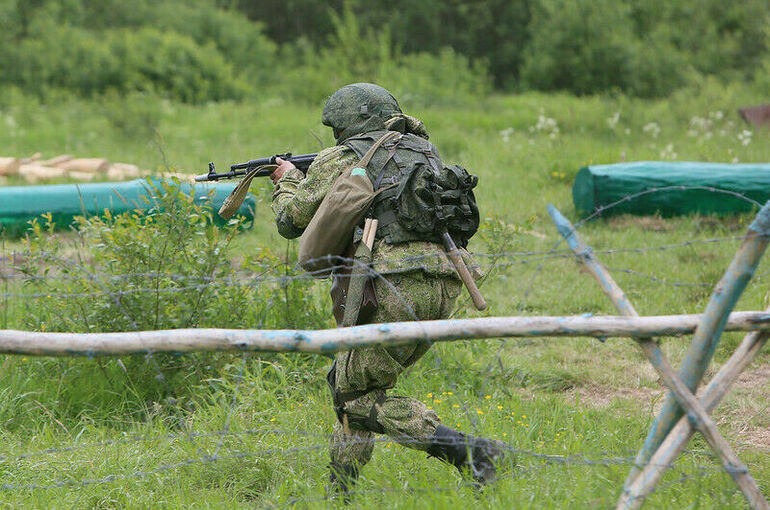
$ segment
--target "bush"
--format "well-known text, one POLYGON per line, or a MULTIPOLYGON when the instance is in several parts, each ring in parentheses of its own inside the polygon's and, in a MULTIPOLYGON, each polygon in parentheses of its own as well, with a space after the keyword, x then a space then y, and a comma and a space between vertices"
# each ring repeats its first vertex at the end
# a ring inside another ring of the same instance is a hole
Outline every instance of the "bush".
MULTIPOLYGON (((237 267, 228 257, 228 250, 241 222, 235 219, 224 231, 214 225, 211 209, 195 203, 193 195, 183 193, 178 185, 166 184, 154 190, 155 204, 147 211, 78 219, 79 234, 78 259, 74 259, 53 230, 53 225, 34 221, 26 243, 30 256, 22 269, 29 277, 26 284, 44 297, 27 310, 25 327, 34 330, 84 332, 130 331, 200 327, 241 328, 318 328, 330 326, 326 311, 326 297, 315 284, 307 279, 292 279, 292 261, 284 261, 264 249, 237 267)), ((120 363, 145 400, 154 400, 190 387, 188 379, 202 377, 199 367, 222 367, 230 361, 231 356, 203 353, 180 356, 155 354, 151 363, 142 355, 124 357, 120 363)))
POLYGON ((208 2, 198 1, 191 6, 184 2, 138 3, 133 9, 95 2, 76 2, 64 4, 43 1, 39 4, 20 4, 2 8, 9 18, 0 27, 7 25, 11 35, 0 35, 0 62, 7 71, 0 80, 21 86, 42 96, 52 89, 63 88, 88 96, 114 90, 123 93, 135 91, 156 93, 160 96, 192 103, 242 98, 249 89, 246 81, 268 78, 275 48, 262 34, 260 25, 250 22, 240 14, 220 10, 208 2), (107 15, 111 5, 114 9, 113 16, 107 15))
POLYGON ((522 75, 527 87, 547 90, 568 90, 581 94, 618 90, 644 96, 653 96, 666 94, 683 83, 685 69, 684 60, 674 47, 653 33, 645 39, 636 38, 629 5, 611 0, 590 1, 586 0, 544 0, 534 14, 531 26, 532 36, 522 75))
POLYGON ((446 47, 436 55, 425 52, 403 55, 393 49, 389 30, 366 29, 348 6, 341 15, 332 15, 334 31, 326 46, 317 51, 308 41, 300 41, 293 51, 287 52, 286 59, 294 64, 283 74, 284 80, 279 84, 281 92, 290 94, 296 99, 312 103, 321 103, 331 92, 344 85, 355 82, 375 82, 391 90, 396 97, 412 104, 427 105, 467 101, 490 92, 491 80, 485 66, 480 62, 473 63, 446 47))
POLYGON ((6 78, 42 95, 52 88, 62 88, 76 91, 87 96, 114 90, 124 93, 132 91, 152 92, 162 96, 192 103, 242 97, 246 89, 245 82, 237 80, 232 67, 213 46, 200 46, 188 37, 172 32, 164 32, 151 28, 143 28, 136 31, 125 29, 110 30, 97 34, 78 28, 64 26, 51 28, 44 37, 24 39, 15 53, 16 65, 6 78))

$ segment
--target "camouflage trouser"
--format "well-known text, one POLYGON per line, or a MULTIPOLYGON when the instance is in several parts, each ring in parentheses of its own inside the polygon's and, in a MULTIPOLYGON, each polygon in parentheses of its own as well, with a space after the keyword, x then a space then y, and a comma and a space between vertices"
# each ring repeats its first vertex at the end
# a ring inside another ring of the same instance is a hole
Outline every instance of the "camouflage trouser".
MULTIPOLYGON (((352 400, 345 399, 343 410, 348 427, 336 422, 330 442, 330 455, 332 463, 362 466, 370 460, 374 446, 374 433, 384 433, 405 446, 425 450, 439 423, 437 415, 419 400, 407 397, 385 395, 386 391, 394 386, 400 373, 421 358, 430 347, 426 342, 421 344, 393 347, 372 347, 340 352, 336 357, 333 381, 337 395, 354 396, 352 400)), ((374 282, 379 306, 372 322, 377 323, 398 321, 443 319, 448 317, 460 292, 461 282, 451 277, 428 276, 421 272, 389 275, 386 282, 379 279, 374 282)))

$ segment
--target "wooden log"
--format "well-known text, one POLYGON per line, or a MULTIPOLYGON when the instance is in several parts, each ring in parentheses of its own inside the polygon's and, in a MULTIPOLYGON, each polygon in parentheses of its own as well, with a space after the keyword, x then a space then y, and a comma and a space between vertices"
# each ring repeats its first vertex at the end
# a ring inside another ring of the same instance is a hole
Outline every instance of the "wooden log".
POLYGON ((67 176, 73 179, 80 181, 86 181, 84 182, 92 181, 98 174, 90 172, 68 171, 67 176))
MULTIPOLYGON (((708 413, 670 365, 669 361, 654 339, 647 337, 640 337, 636 339, 647 358, 683 409, 687 411, 696 426, 719 457, 723 465, 741 489, 750 505, 756 509, 759 502, 764 500, 758 485, 740 459, 720 433, 708 413)), ((549 205, 548 210, 559 231, 565 238, 573 251, 586 269, 597 281, 621 314, 630 317, 639 317, 637 312, 605 267, 601 265, 590 248, 582 241, 572 225, 553 205, 549 205)), ((641 504, 641 500, 635 499, 631 502, 641 504)), ((618 509, 625 508, 619 504, 618 509)))
MULTIPOLYGON (((694 432, 692 425, 687 417, 683 415, 635 479, 623 492, 618 503, 618 508, 639 508, 647 496, 653 492, 667 470, 672 466, 674 461, 684 450, 694 432)), ((746 335, 740 345, 708 385, 700 398, 700 403, 707 412, 712 412, 727 393, 742 371, 750 364, 766 343, 770 336, 769 332, 753 332, 746 335)), ((750 503, 753 508, 767 508, 767 501, 759 500, 750 503)))
POLYGON ((42 158, 42 154, 39 152, 37 152, 26 158, 22 158, 20 161, 21 166, 22 165, 30 164, 38 161, 42 158))
MULTIPOLYGON (((759 212, 751 225, 740 247, 722 278, 715 288, 703 315, 703 322, 696 331, 690 346, 679 370, 679 375, 691 392, 695 391, 712 358, 721 336, 724 322, 753 275, 770 239, 770 201, 759 212)), ((643 446, 638 453, 636 459, 624 484, 624 489, 628 488, 639 473, 639 466, 645 465, 682 415, 682 411, 673 395, 668 395, 659 414, 653 424, 643 446)))
POLYGON ((117 181, 139 177, 141 173, 140 169, 135 165, 120 163, 112 163, 107 170, 107 177, 111 180, 117 180, 117 181))
POLYGON ((19 158, 7 157, 0 157, 0 176, 8 176, 17 175, 21 164, 19 158))
MULTIPOLYGON (((243 351, 301 352, 325 354, 353 348, 380 345, 391 346, 427 342, 506 337, 619 337, 674 336, 693 333, 702 315, 672 315, 631 318, 614 316, 518 317, 502 317, 375 324, 320 330, 252 330, 196 329, 90 334, 35 332, 0 330, 0 353, 67 356, 74 355, 92 356, 149 352, 243 351)), ((734 312, 726 323, 726 331, 770 330, 770 314, 763 312, 734 312)))
POLYGON ((74 159, 74 156, 65 154, 64 155, 60 155, 47 160, 41 160, 36 163, 43 166, 58 167, 64 163, 70 161, 74 159))
POLYGON ((103 158, 78 158, 63 162, 58 167, 69 171, 96 173, 105 172, 109 165, 107 160, 103 158))
POLYGON ((64 177, 66 173, 64 169, 52 167, 47 167, 34 164, 28 164, 20 166, 19 170, 19 175, 29 182, 36 182, 60 178, 64 177))

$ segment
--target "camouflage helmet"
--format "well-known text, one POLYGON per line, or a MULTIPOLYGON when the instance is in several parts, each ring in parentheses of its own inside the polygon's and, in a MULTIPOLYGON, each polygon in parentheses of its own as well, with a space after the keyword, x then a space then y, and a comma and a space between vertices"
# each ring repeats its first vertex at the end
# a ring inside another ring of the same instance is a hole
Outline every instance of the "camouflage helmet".
POLYGON ((334 129, 335 137, 338 143, 354 135, 384 128, 384 122, 394 115, 402 113, 397 101, 390 92, 380 86, 369 83, 357 83, 342 87, 338 90, 327 100, 322 113, 322 123, 334 129))

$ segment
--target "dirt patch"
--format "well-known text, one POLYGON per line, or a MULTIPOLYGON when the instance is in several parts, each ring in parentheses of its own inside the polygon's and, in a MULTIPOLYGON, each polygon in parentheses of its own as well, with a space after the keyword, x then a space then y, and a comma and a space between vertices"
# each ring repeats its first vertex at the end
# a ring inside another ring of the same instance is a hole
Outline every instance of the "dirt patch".
POLYGON ((767 398, 768 390, 770 390, 770 363, 754 364, 741 374, 735 384, 732 390, 728 395, 724 404, 717 409, 716 415, 717 423, 731 431, 739 441, 738 448, 748 447, 759 448, 770 451, 770 405, 767 398))
POLYGON ((751 366, 741 374, 735 384, 735 388, 748 389, 752 389, 761 387, 765 385, 770 385, 770 364, 760 365, 753 368, 751 366))
POLYGON ((664 392, 658 389, 638 387, 634 388, 614 388, 598 385, 591 384, 584 386, 576 387, 565 394, 573 400, 578 400, 583 404, 596 408, 606 408, 616 400, 620 399, 633 400, 646 407, 655 411, 659 408, 664 392))
MULTIPOLYGON (((770 406, 767 395, 770 384, 770 363, 764 363, 749 368, 741 374, 723 403, 717 409, 714 418, 720 429, 733 438, 736 448, 741 449, 746 448, 770 450, 770 406)), ((632 400, 638 403, 639 409, 645 410, 652 415, 657 414, 665 398, 666 389, 658 388, 634 387, 612 387, 592 384, 571 388, 564 396, 572 401, 595 408, 603 409, 608 407, 617 400, 632 400)))
POLYGON ((661 217, 653 216, 640 216, 622 215, 620 216, 612 217, 607 220, 607 224, 609 228, 616 231, 625 230, 629 227, 635 227, 646 231, 663 232, 671 231, 676 227, 661 217))

